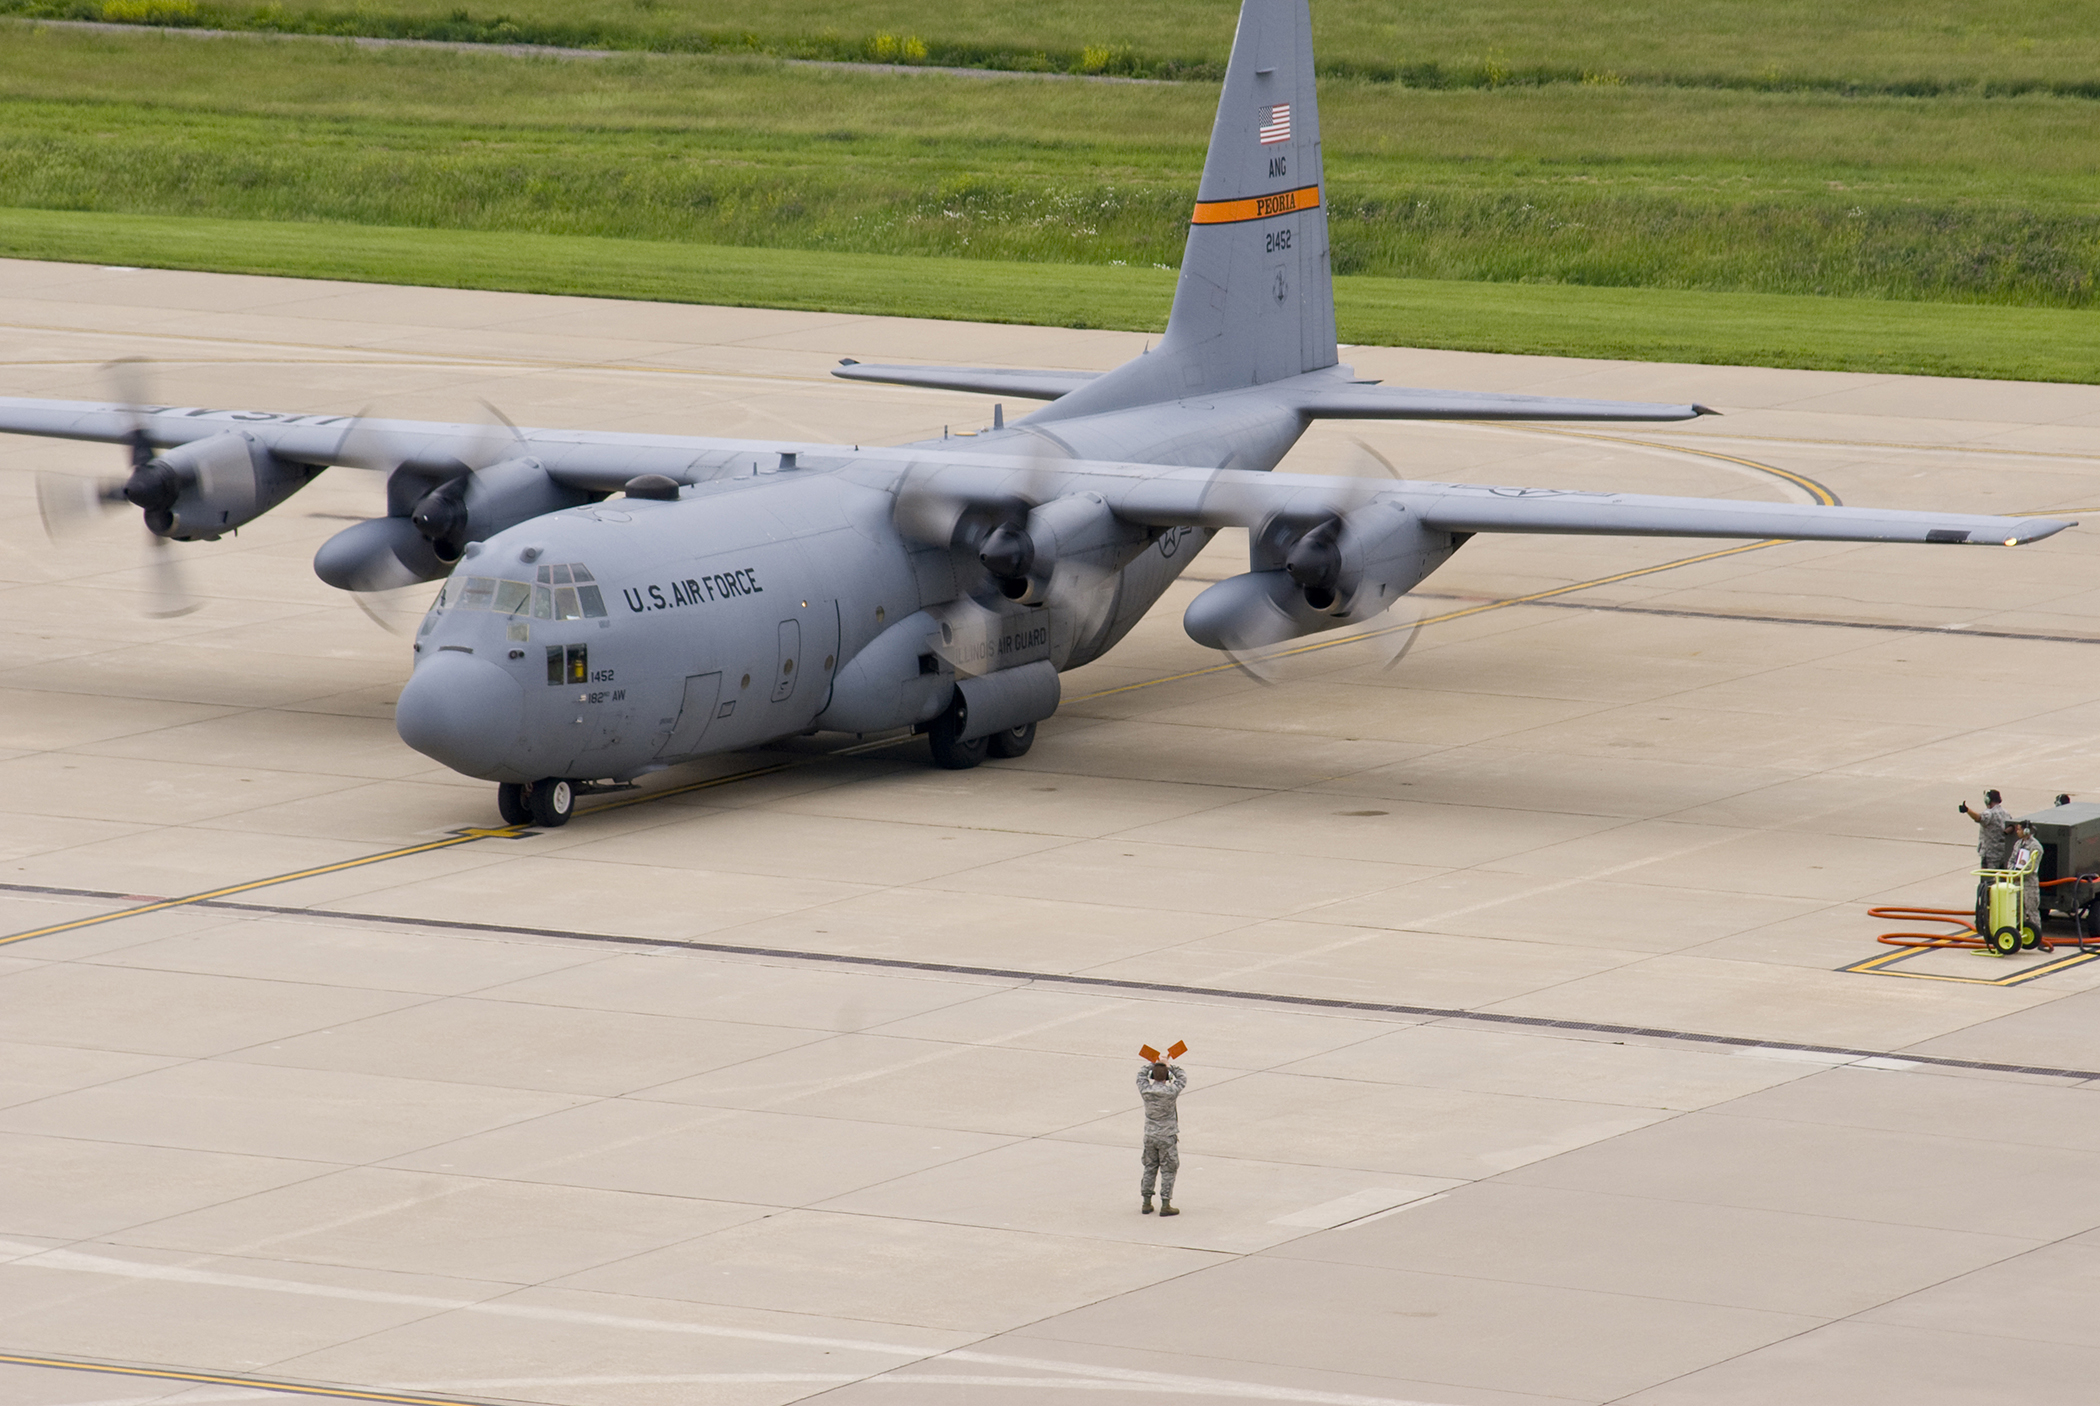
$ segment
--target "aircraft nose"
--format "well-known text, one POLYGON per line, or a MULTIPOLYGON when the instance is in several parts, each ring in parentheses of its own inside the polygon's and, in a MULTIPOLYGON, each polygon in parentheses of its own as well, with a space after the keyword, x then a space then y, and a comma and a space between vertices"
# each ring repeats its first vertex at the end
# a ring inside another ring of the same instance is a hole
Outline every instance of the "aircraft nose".
POLYGON ((522 723, 524 698, 520 685, 499 667, 457 650, 444 650, 417 666, 396 704, 396 731, 409 746, 461 773, 488 779, 515 743, 522 723))

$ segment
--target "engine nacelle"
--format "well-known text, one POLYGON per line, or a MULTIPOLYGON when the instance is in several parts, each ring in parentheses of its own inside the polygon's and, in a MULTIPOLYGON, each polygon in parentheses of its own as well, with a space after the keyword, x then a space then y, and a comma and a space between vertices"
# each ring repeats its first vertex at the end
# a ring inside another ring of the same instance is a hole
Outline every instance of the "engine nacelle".
POLYGON ((1446 560, 1460 542, 1450 534, 1425 528, 1398 504, 1379 501, 1309 528, 1290 544, 1281 569, 1255 571, 1223 580, 1200 594, 1184 614, 1185 631, 1200 644, 1225 650, 1256 648, 1376 618, 1446 560))
POLYGON ((247 432, 233 431, 194 441, 156 456, 134 474, 126 493, 147 510, 149 526, 163 535, 182 540, 212 540, 259 517, 311 481, 322 468, 281 459, 247 432))
POLYGON ((1031 510, 1022 528, 1003 527, 988 538, 980 558, 1008 599, 1033 604, 1045 599, 1059 562, 1085 560, 1109 570, 1119 569, 1151 540, 1143 527, 1119 520, 1100 494, 1084 492, 1055 498, 1031 510))
POLYGON ((327 583, 345 590, 376 591, 438 579, 448 575, 470 541, 484 540, 530 519, 591 501, 590 493, 556 483, 537 459, 519 458, 433 482, 406 469, 396 471, 388 486, 390 516, 354 525, 325 542, 315 556, 315 572, 327 583))

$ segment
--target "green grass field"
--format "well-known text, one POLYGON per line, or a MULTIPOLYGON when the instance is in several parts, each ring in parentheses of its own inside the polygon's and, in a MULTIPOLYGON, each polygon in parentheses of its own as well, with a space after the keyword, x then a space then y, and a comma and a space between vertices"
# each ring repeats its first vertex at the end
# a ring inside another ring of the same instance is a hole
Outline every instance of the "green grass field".
MULTIPOLYGON (((81 258, 258 268, 349 277, 382 277, 353 253, 386 230, 429 232, 428 258, 395 241, 388 255, 440 282, 689 297, 711 248, 918 258, 919 275, 891 274, 865 294, 803 257, 779 286, 831 288, 825 307, 1007 319, 1024 304, 1048 321, 1147 327, 1152 305, 1073 292, 1176 265, 1217 91, 1212 83, 1094 84, 789 67, 771 59, 635 54, 580 61, 141 33, 106 35, 5 25, 0 36, 0 208, 0 251, 56 257, 51 219, 70 227, 81 258), (599 288, 546 243, 527 259, 512 235, 636 242, 618 280, 599 288), (187 216, 213 237, 168 242, 184 256, 84 252, 138 242, 104 216, 187 216), (495 284, 439 232, 495 234, 519 271, 495 284), (1008 266, 989 283, 964 266, 981 263, 1008 266), (668 260, 654 285, 636 259, 668 260)), ((1945 89, 1930 97, 1804 88, 1577 82, 1429 88, 1361 77, 1323 82, 1322 112, 1336 267, 1357 291, 1355 340, 2091 380, 2100 370, 2084 335, 2100 259, 2100 107, 2066 90, 1987 95, 2033 78, 2027 49, 1980 39, 1943 45, 1945 89), (1714 294, 1779 295, 1718 301, 1707 318, 1683 310, 1714 294), (1936 339, 1917 330, 1970 304, 1936 339), (1405 281, 1411 292, 1381 299, 1374 286, 1405 281), (1448 281, 1454 301, 1422 292, 1448 281)), ((955 24, 1034 43, 1103 25, 1105 6, 956 6, 955 24)), ((1231 6, 1170 4, 1191 42, 1228 42, 1231 6)), ((708 10, 766 23, 904 8, 749 5, 708 10)), ((1394 6, 1318 4, 1324 25, 1358 24, 1362 60, 1394 6)), ((1460 47, 1481 20, 1438 6, 1399 6, 1460 47)), ((688 19, 700 10, 582 0, 572 13, 688 19)), ((1541 7, 1496 0, 1489 12, 1530 18, 1508 32, 1547 45, 1541 7)), ((1155 13, 1115 33, 1163 36, 1155 13)), ((1690 6, 1740 23, 1744 6, 1690 6)))
MULTIPOLYGON (((1314 7, 1315 42, 1323 72, 1432 86, 1502 86, 1555 80, 1900 93, 2058 91, 2100 96, 2100 6, 2081 0, 2042 6, 2010 0, 1855 0, 1844 6, 1798 0, 1631 0, 1575 10, 1534 0, 1320 0, 1314 7)), ((934 8, 918 0, 515 0, 465 5, 443 0, 0 0, 0 14, 283 31, 512 42, 1184 77, 1221 77, 1237 8, 1233 0, 1158 0, 1138 7, 1114 0, 983 0, 934 8)))
MULTIPOLYGON (((653 300, 1152 331, 1163 329, 1175 275, 1163 270, 752 248, 579 236, 0 209, 0 256, 653 300)), ((1644 289, 1612 289, 1347 276, 1335 280, 1340 336, 1344 342, 1624 359, 2083 382, 2100 379, 2100 319, 2076 310, 1644 289)))

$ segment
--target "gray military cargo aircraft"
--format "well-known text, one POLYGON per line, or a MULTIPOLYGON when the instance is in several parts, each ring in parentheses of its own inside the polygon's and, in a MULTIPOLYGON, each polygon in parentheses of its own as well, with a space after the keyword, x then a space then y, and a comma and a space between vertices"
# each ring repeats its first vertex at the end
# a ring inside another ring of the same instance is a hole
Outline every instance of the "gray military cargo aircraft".
POLYGON ((338 533, 317 552, 317 574, 348 591, 446 581, 421 626, 396 725, 407 744, 465 774, 494 782, 507 823, 564 824, 579 790, 807 731, 924 731, 938 764, 958 769, 1023 754, 1060 701, 1059 673, 1101 657, 1137 623, 1218 528, 1249 530, 1249 570, 1208 587, 1186 610, 1186 631, 1205 646, 1246 651, 1375 619, 1481 531, 2016 545, 2054 534, 2068 521, 1268 474, 1315 418, 1673 422, 1706 413, 1702 407, 1384 388, 1338 364, 1308 0, 1244 0, 1164 340, 1110 373, 841 364, 840 377, 1049 401, 1040 411, 977 436, 885 448, 529 429, 493 436, 482 426, 0 398, 0 431, 130 444, 131 475, 74 490, 139 508, 159 539, 210 540, 260 516, 335 463, 386 470, 387 513, 338 533))

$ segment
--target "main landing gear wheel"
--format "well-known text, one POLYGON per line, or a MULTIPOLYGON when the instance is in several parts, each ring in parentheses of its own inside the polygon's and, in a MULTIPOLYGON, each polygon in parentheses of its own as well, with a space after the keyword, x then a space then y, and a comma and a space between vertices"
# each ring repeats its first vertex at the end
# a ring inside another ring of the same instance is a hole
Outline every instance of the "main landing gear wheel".
POLYGON ((1032 722, 1022 726, 992 734, 987 740, 989 753, 993 758, 1010 759, 1024 756, 1031 748, 1036 736, 1037 724, 1032 722))
POLYGON ((528 797, 533 823, 546 828, 555 828, 566 824, 574 813, 575 793, 572 784, 566 779, 546 778, 531 784, 528 797))
POLYGON ((957 770, 974 768, 984 761, 990 748, 990 738, 980 737, 966 742, 958 739, 967 722, 967 710, 959 690, 955 698, 943 712, 929 724, 927 735, 933 759, 939 767, 957 770))
POLYGON ((2002 957, 2014 955, 2021 947, 2021 934, 2018 929, 2007 926, 1998 928, 1989 935, 1988 942, 1989 950, 2002 957))
POLYGON ((504 823, 511 826, 523 826, 533 823, 533 816, 526 794, 526 789, 522 784, 504 783, 499 784, 497 802, 500 816, 504 823))

